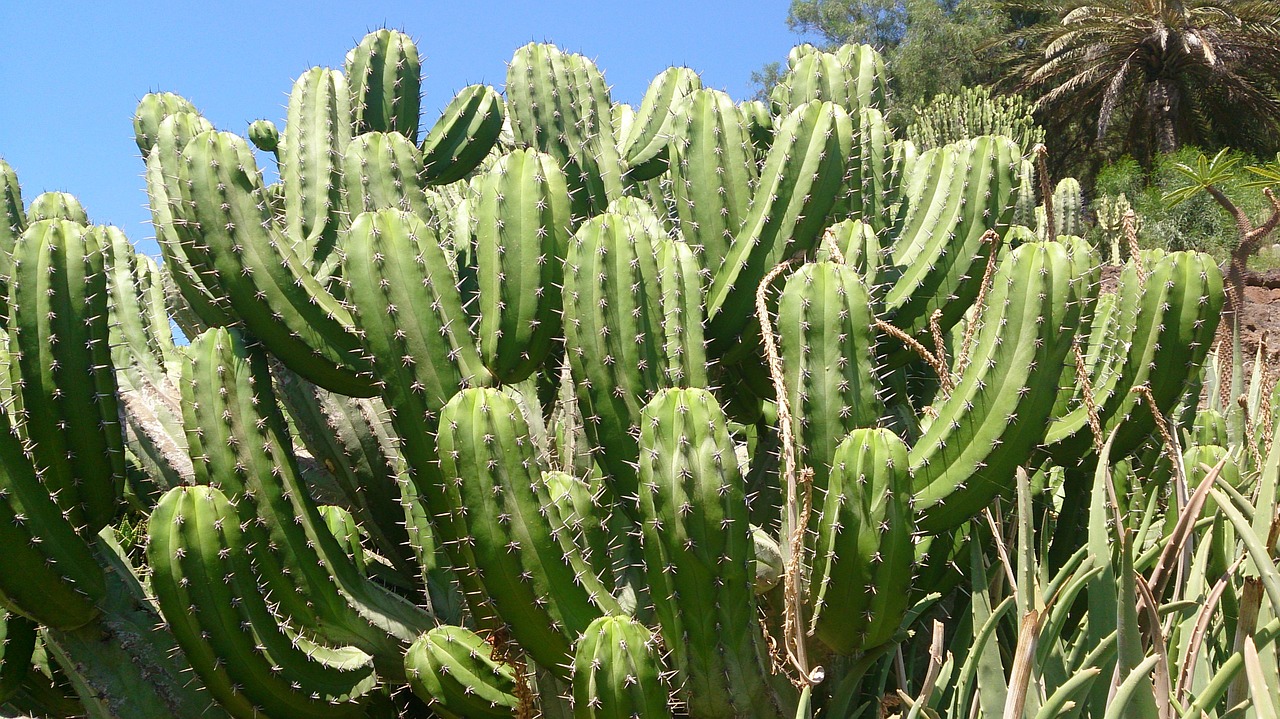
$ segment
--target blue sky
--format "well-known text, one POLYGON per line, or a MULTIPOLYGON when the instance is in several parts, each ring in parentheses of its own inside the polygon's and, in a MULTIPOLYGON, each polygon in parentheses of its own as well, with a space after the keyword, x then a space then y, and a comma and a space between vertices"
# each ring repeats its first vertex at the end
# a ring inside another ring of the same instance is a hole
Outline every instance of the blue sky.
POLYGON ((291 80, 313 65, 340 67, 346 51, 369 29, 400 28, 415 38, 424 61, 424 128, 460 87, 480 81, 501 88, 512 52, 529 41, 548 41, 595 59, 613 88, 613 99, 638 104, 650 79, 669 65, 686 65, 700 71, 705 85, 723 89, 739 100, 751 94, 750 74, 767 62, 781 60, 799 39, 786 28, 787 0, 618 1, 368 2, 39 2, 4 0, 0 4, 0 42, 5 58, 0 67, 0 155, 17 170, 26 202, 45 189, 77 194, 94 222, 119 225, 144 251, 155 254, 142 179, 143 165, 132 137, 131 117, 139 97, 152 90, 174 91, 192 100, 217 127, 243 134, 250 121, 263 117, 282 122, 291 80))

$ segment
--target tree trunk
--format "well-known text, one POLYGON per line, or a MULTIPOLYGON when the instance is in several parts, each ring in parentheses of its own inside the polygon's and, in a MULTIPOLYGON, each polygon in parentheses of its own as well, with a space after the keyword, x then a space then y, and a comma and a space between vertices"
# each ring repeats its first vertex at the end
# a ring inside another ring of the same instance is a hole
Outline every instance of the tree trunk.
POLYGON ((1167 78, 1158 78, 1146 84, 1146 101, 1147 111, 1155 144, 1160 153, 1165 154, 1175 152, 1179 147, 1178 126, 1180 95, 1178 87, 1167 78))

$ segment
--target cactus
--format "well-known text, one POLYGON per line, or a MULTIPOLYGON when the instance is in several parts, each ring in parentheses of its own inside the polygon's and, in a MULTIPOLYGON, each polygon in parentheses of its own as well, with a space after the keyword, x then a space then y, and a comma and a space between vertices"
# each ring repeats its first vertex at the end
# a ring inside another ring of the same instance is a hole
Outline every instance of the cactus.
POLYGON ((1056 234, 1064 236, 1084 236, 1084 202, 1079 182, 1075 178, 1067 177, 1059 181, 1054 190, 1053 204, 1056 221, 1056 234))
POLYGON ((163 497, 153 510, 147 556, 154 569, 153 586, 162 610, 184 653, 193 660, 193 667, 220 705, 235 717, 255 717, 261 714, 312 717, 361 716, 358 699, 376 683, 370 656, 353 648, 332 649, 289 634, 280 626, 259 589, 250 558, 252 552, 240 527, 239 512, 217 488, 202 486, 175 488, 163 497))
POLYGON ((354 120, 354 131, 358 133, 371 132, 396 132, 415 142, 417 135, 421 89, 421 67, 416 45, 406 34, 386 29, 380 29, 366 35, 346 57, 343 74, 349 84, 351 114, 354 120))
POLYGON ((906 612, 914 558, 912 539, 915 524, 910 506, 911 486, 907 445, 886 429, 858 429, 846 435, 834 454, 830 475, 818 504, 810 600, 813 605, 810 625, 819 638, 834 650, 845 653, 877 647, 891 640, 906 612))
POLYGON ((509 626, 512 635, 544 669, 567 675, 573 640, 599 615, 617 610, 616 602, 563 537, 557 538, 542 511, 550 502, 546 485, 542 480, 528 426, 512 398, 496 390, 476 388, 460 391, 442 411, 439 447, 444 480, 456 489, 453 521, 473 550, 476 574, 494 608, 509 626))
POLYGON ((0 587, 0 713, 145 719, 167 716, 862 716, 898 697, 905 715, 995 716, 1002 711, 1092 716, 1157 706, 1155 686, 1175 714, 1220 716, 1247 704, 1249 675, 1265 674, 1280 627, 1257 607, 1280 608, 1270 553, 1280 452, 1268 456, 1261 369, 1245 399, 1251 421, 1228 433, 1212 410, 1197 411, 1204 362, 1222 303, 1222 276, 1203 255, 1150 253, 1130 260, 1115 293, 1098 294, 1099 260, 1082 238, 1069 181, 1051 197, 1064 237, 1040 241, 1027 226, 1038 198, 1019 141, 988 132, 1027 129, 994 111, 953 142, 895 136, 883 59, 870 47, 796 48, 770 101, 737 103, 683 67, 659 72, 639 109, 615 104, 595 64, 542 43, 516 50, 504 89, 464 87, 421 138, 419 54, 406 34, 382 29, 364 38, 340 71, 313 67, 293 83, 286 124, 252 123, 245 139, 217 131, 177 94, 146 95, 134 119, 162 258, 142 257, 119 229, 94 225, 72 196, 47 192, 25 206, 12 168, 0 164, 0 273, 6 301, 0 355, 0 587), (1187 664, 1166 686, 1146 680, 1147 651, 1187 664), (271 154, 282 180, 264 186, 252 148, 271 154), (1161 633, 1139 632, 1138 609, 1160 618, 1161 633), (1171 445, 1191 438, 1180 462, 1171 445))
POLYGON ((884 412, 877 392, 874 324, 870 294, 853 268, 831 262, 807 264, 787 279, 778 308, 779 351, 799 446, 799 461, 814 471, 813 486, 820 495, 826 491, 826 479, 833 465, 837 447, 852 429, 876 425, 884 412))
POLYGON ((690 94, 702 88, 700 79, 695 72, 687 68, 673 67, 656 76, 651 83, 638 110, 631 122, 628 133, 622 138, 619 151, 626 166, 628 178, 633 181, 649 180, 666 170, 668 142, 677 112, 677 106, 690 94))
POLYGON ((501 97, 490 86, 472 85, 460 90, 422 141, 423 165, 422 180, 430 185, 445 185, 462 179, 474 170, 490 153, 499 140, 504 125, 505 113, 501 97))
POLYGON ((108 339, 107 284, 101 235, 69 220, 35 220, 17 241, 13 254, 15 274, 10 293, 9 351, 16 376, 13 413, 22 419, 21 436, 30 444, 33 458, 44 485, 83 536, 92 536, 114 519, 124 482, 124 459, 116 382, 108 339))
POLYGON ((746 218, 750 201, 750 189, 758 175, 748 120, 727 95, 720 91, 701 89, 693 92, 685 99, 670 144, 670 171, 679 226, 685 241, 694 248, 703 267, 714 274, 719 270, 734 236, 746 218))
POLYGON ((1045 141, 1045 130, 1033 119, 1033 104, 1018 95, 992 95, 991 88, 983 86, 964 89, 956 95, 944 93, 937 96, 926 106, 912 108, 915 120, 907 130, 907 136, 925 150, 984 135, 1003 135, 1013 140, 1025 155, 1030 155, 1035 146, 1045 141))
POLYGON ((1057 391, 1057 381, 1071 344, 1070 328, 1077 324, 1087 288, 1069 263, 1066 248, 1058 243, 1025 244, 1005 257, 997 271, 980 323, 972 359, 954 391, 936 408, 937 417, 910 452, 920 526, 926 530, 952 529, 998 495, 1011 491, 1015 468, 1041 440, 1057 391))
POLYGON ((715 273, 706 297, 707 333, 713 345, 721 347, 735 339, 746 328, 756 288, 767 272, 788 254, 813 249, 821 235, 826 215, 836 201, 851 147, 853 127, 847 112, 835 104, 813 100, 794 109, 777 129, 742 229, 734 237, 720 269, 715 273))
POLYGON ((564 175, 551 156, 532 151, 516 150, 504 157, 484 175, 475 212, 477 219, 476 238, 481 320, 479 326, 481 357, 494 377, 504 383, 516 383, 530 376, 546 359, 560 330, 560 288, 563 283, 563 263, 569 247, 572 220, 569 188, 564 175))

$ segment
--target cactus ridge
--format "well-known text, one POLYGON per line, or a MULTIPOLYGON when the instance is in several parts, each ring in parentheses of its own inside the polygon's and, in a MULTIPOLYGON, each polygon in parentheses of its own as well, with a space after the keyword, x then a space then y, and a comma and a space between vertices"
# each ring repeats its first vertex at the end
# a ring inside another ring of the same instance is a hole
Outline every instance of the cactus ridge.
POLYGON ((32 657, 36 644, 38 625, 25 617, 0 610, 0 703, 5 703, 18 692, 32 666, 32 657))

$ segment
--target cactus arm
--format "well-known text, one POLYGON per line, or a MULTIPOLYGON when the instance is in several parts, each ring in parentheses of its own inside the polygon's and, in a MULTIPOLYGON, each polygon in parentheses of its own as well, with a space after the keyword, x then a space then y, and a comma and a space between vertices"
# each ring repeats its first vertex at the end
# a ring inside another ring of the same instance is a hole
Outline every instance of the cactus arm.
POLYGON ((456 485, 460 504, 452 508, 473 549, 477 573, 495 609, 510 627, 511 635, 542 668, 567 677, 572 640, 602 613, 619 611, 617 604, 570 544, 556 537, 543 509, 551 500, 537 464, 537 451, 522 412, 512 398, 495 389, 476 388, 460 391, 443 409, 438 443, 442 471, 447 482, 456 485))
POLYGON ((817 243, 841 188, 852 143, 852 124, 847 113, 833 104, 816 101, 800 106, 785 119, 777 131, 743 228, 736 234, 721 268, 716 272, 707 293, 707 334, 714 348, 726 347, 746 328, 753 311, 755 290, 764 275, 790 253, 811 250, 817 243))
POLYGON ((604 211, 610 202, 622 196, 621 160, 613 137, 609 93, 599 69, 583 56, 564 53, 553 45, 532 43, 517 50, 509 64, 505 88, 508 112, 515 141, 551 155, 558 162, 568 178, 575 198, 574 216, 594 215, 604 211))
POLYGON ((0 157, 0 302, 0 324, 7 321, 7 300, 12 269, 11 255, 18 238, 27 227, 27 219, 18 178, 10 165, 0 157))
POLYGON ((921 529, 937 531, 955 527, 986 506, 996 496, 1011 490, 1015 470, 1042 440, 1057 391, 1057 382, 1072 342, 1081 307, 1082 283, 1078 282, 1064 246, 1058 243, 1032 243, 1021 246, 1005 257, 995 275, 970 363, 952 394, 938 406, 938 416, 909 454, 915 483, 915 504, 921 529))
POLYGON ((17 438, 10 433, 7 421, 0 421, 0 486, 0 545, 3 549, 5 571, 0 572, 0 604, 47 626, 74 628, 90 622, 98 613, 94 603, 105 594, 105 579, 90 550, 36 475, 17 438))
POLYGON ((229 304, 223 294, 210 290, 217 284, 207 284, 196 266, 207 267, 207 250, 190 219, 190 196, 185 185, 178 180, 182 161, 181 152, 191 137, 214 128, 205 120, 194 113, 179 113, 166 118, 160 124, 158 137, 147 157, 145 177, 152 222, 165 266, 190 311, 206 326, 224 326, 232 323, 229 304), (191 258, 202 258, 193 262, 191 258))
POLYGON ((294 252, 277 232, 263 198, 261 180, 253 157, 244 140, 227 133, 204 132, 192 139, 185 148, 182 179, 188 183, 202 242, 209 246, 209 265, 200 269, 214 276, 247 328, 284 363, 318 385, 349 396, 372 396, 376 391, 353 331, 349 313, 301 265, 305 260, 294 252))
MULTIPOLYGON (((903 269, 901 275, 885 295, 885 305, 894 325, 912 335, 926 330, 934 310, 942 309, 940 324, 944 332, 954 325, 976 298, 982 270, 992 247, 982 239, 986 231, 993 228, 1000 234, 1009 223, 1016 180, 1017 146, 1005 138, 985 137, 924 153, 916 163, 907 187, 909 209, 903 220, 903 229, 892 249, 892 263, 903 269)), ((890 364, 899 365, 906 359, 904 350, 890 364)))
POLYGON ((486 85, 471 85, 458 92, 428 133, 421 146, 423 157, 423 181, 430 185, 446 185, 463 179, 477 168, 490 154, 499 141, 505 118, 505 108, 501 97, 493 88, 486 85))
POLYGON ((36 196, 31 202, 27 209, 27 219, 29 224, 33 224, 42 220, 66 220, 84 226, 90 225, 87 213, 79 200, 69 193, 49 191, 36 196))
POLYGON ((10 322, 10 352, 20 377, 15 383, 15 414, 22 418, 23 437, 32 443, 33 456, 49 490, 84 536, 92 536, 115 516, 124 480, 124 457, 115 378, 108 339, 107 293, 103 254, 98 235, 69 220, 50 220, 33 222, 15 247, 10 322))
POLYGON ((401 32, 384 28, 367 34, 347 56, 344 65, 344 74, 349 85, 350 98, 349 104, 355 132, 396 132, 412 141, 416 141, 420 111, 421 81, 421 64, 416 45, 410 37, 401 32))
POLYGON ((665 359, 661 326, 661 297, 656 280, 657 271, 654 248, 658 220, 651 213, 601 214, 581 226, 570 246, 566 264, 564 298, 566 353, 578 390, 578 401, 588 438, 600 453, 598 459, 611 479, 610 490, 616 498, 634 497, 636 440, 632 432, 644 402, 662 385, 665 359))
POLYGON ((642 624, 628 617, 608 616, 593 621, 579 639, 575 652, 572 683, 572 695, 575 719, 625 719, 631 717, 654 719, 673 716, 670 707, 670 691, 663 681, 663 666, 656 637, 642 624))
POLYGON ((651 81, 639 108, 635 113, 626 134, 622 136, 619 150, 626 167, 627 178, 631 181, 640 182, 655 178, 667 170, 668 140, 672 131, 677 107, 685 97, 702 87, 701 81, 696 72, 686 67, 671 67, 659 74, 651 81))
POLYGON ((442 625, 427 632, 411 646, 405 657, 405 669, 411 689, 420 698, 429 703, 436 712, 444 716, 471 719, 510 719, 517 716, 516 678, 511 666, 494 658, 491 645, 471 631, 459 626, 442 625))
MULTIPOLYGON (((401 442, 401 449, 417 492, 430 512, 435 541, 446 550, 454 567, 462 568, 473 566, 468 545, 459 541, 463 535, 445 508, 455 505, 454 490, 441 478, 435 440, 441 408, 463 387, 491 383, 491 377, 481 362, 452 270, 435 232, 418 218, 391 211, 363 214, 354 219, 347 241, 344 275, 364 344, 383 383, 383 395, 401 442)), ((473 612, 486 617, 479 586, 468 572, 461 572, 464 590, 473 612)))
POLYGON ((191 344, 192 362, 184 371, 184 398, 197 422, 188 428, 188 442, 198 435, 199 457, 193 457, 204 473, 236 503, 242 521, 261 528, 267 546, 281 547, 279 552, 258 552, 263 566, 280 565, 260 573, 276 587, 277 599, 304 624, 316 623, 321 634, 332 641, 353 644, 375 655, 383 674, 399 670, 400 642, 414 638, 429 618, 403 600, 366 581, 326 527, 301 478, 263 356, 250 350, 238 336, 221 329, 207 332, 191 344))
POLYGON ((709 363, 705 350, 702 297, 704 284, 701 277, 701 267, 693 251, 687 244, 668 238, 660 238, 655 244, 657 259, 657 279, 661 294, 662 326, 665 358, 664 373, 666 378, 665 386, 708 387, 707 367, 709 363))
POLYGON ((331 649, 313 644, 299 636, 290 637, 273 616, 259 590, 236 508, 220 491, 210 486, 175 488, 165 495, 154 510, 147 556, 155 571, 152 584, 161 609, 185 654, 218 702, 235 717, 255 717, 259 714, 325 718, 364 715, 356 700, 371 688, 375 680, 369 656, 352 648, 331 649))
POLYGON ((134 114, 133 123, 135 140, 142 157, 146 158, 158 140, 160 133, 160 125, 168 116, 178 113, 186 113, 199 114, 194 105, 184 98, 174 93, 164 92, 160 93, 148 93, 140 100, 134 114))
POLYGON ((560 334, 561 294, 564 261, 571 238, 571 202, 566 178, 551 156, 532 150, 515 150, 498 161, 481 179, 479 200, 475 208, 477 223, 475 237, 478 268, 480 315, 479 332, 481 357, 494 377, 506 384, 520 382, 537 370, 546 360, 560 334))
POLYGON ((857 429, 846 436, 836 450, 828 483, 818 514, 811 583, 811 625, 818 638, 841 654, 867 650, 888 642, 897 631, 908 608, 915 556, 912 535, 915 528, 910 504, 911 486, 907 446, 886 429, 857 429))
POLYGON ((421 154, 413 144, 397 133, 367 133, 356 137, 346 147, 343 157, 343 174, 346 192, 345 206, 352 219, 362 212, 394 209, 413 213, 425 218, 432 215, 425 188, 421 180, 423 164, 421 154))
POLYGON ((876 425, 884 411, 876 394, 874 317, 868 291, 854 269, 831 262, 807 264, 787 279, 778 307, 779 353, 800 449, 798 460, 813 471, 813 486, 820 496, 824 490, 837 447, 851 429, 876 425))
POLYGON ((724 415, 709 392, 699 389, 668 389, 660 391, 644 410, 640 422, 640 498, 643 534, 643 554, 652 600, 672 668, 678 672, 681 689, 679 699, 687 703, 691 717, 772 717, 780 715, 766 677, 754 595, 754 546, 743 486, 724 415))
POLYGON ((680 229, 685 241, 695 249, 702 267, 710 273, 718 272, 734 237, 748 214, 751 190, 757 178, 757 167, 747 118, 724 92, 706 89, 693 91, 681 104, 670 142, 671 187, 680 229))
POLYGON ((19 691, 24 680, 31 668, 31 662, 36 643, 37 625, 29 619, 0 609, 0 704, 7 702, 19 691))
MULTIPOLYGON (((346 218, 341 212, 343 205, 342 154, 351 140, 351 100, 346 82, 340 72, 314 67, 302 75, 294 84, 290 97, 280 159, 280 175, 284 191, 285 233, 293 251, 311 270, 312 275, 325 264, 336 246, 340 229, 346 218)), ((198 202, 208 198, 196 198, 198 202)))

